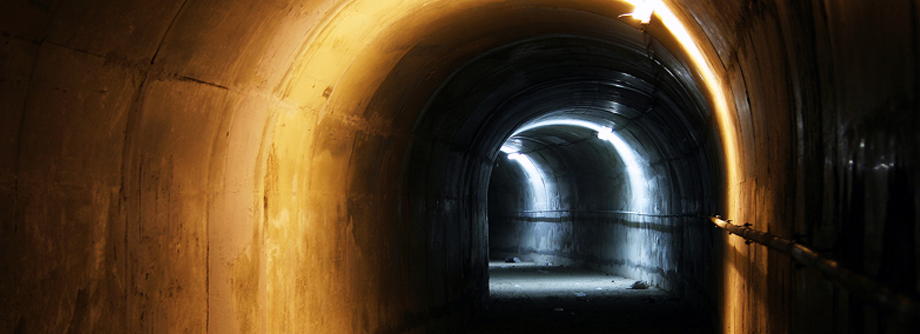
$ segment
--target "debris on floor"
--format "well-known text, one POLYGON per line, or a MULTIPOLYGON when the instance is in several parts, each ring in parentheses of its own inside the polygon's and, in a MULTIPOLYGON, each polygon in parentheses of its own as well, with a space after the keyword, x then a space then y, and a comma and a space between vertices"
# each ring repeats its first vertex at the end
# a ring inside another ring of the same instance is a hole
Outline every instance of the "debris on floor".
MULTIPOLYGON (((664 290, 650 288, 638 290, 626 289, 637 280, 578 267, 542 266, 543 262, 505 263, 503 256, 490 263, 489 284, 489 304, 482 316, 482 320, 471 324, 467 334, 505 334, 612 333, 660 333, 709 334, 719 332, 709 327, 706 317, 700 315, 700 309, 677 298, 672 299, 664 290), (548 275, 537 270, 549 271, 548 275)), ((651 282, 643 282, 648 286, 651 282)))
POLYGON ((503 260, 507 263, 521 263, 522 261, 520 258, 516 257, 507 257, 503 260))
POLYGON ((650 287, 649 286, 646 282, 642 281, 636 281, 628 288, 633 289, 647 289, 650 287))

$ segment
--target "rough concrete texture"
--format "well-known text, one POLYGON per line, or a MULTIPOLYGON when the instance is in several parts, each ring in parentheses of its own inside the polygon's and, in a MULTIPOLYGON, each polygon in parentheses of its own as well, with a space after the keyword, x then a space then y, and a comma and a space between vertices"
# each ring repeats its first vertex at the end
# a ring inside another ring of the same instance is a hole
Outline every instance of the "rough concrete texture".
MULTIPOLYGON (((487 303, 489 186, 502 143, 522 124, 564 109, 605 109, 614 92, 597 86, 610 83, 622 92, 617 102, 635 110, 608 120, 624 124, 625 141, 647 159, 646 174, 655 176, 654 215, 715 213, 785 237, 799 238, 898 291, 914 296, 920 291, 918 160, 918 10, 915 2, 738 0, 664 1, 687 27, 714 72, 711 82, 656 17, 647 29, 650 46, 634 20, 616 17, 634 9, 626 3, 607 0, 341 0, 187 0, 137 1, 11 0, 0 14, 0 333, 123 332, 421 333, 454 331, 487 303), (655 96, 672 100, 643 115, 643 82, 655 82, 655 96), (711 87, 725 91, 723 102, 711 87)), ((815 272, 795 269, 786 257, 712 230, 700 219, 592 214, 604 210, 631 210, 618 186, 615 158, 598 158, 583 166, 566 165, 567 156, 585 156, 598 145, 586 143, 572 150, 547 150, 543 158, 563 192, 556 206, 575 213, 571 230, 596 237, 587 243, 575 242, 571 253, 612 270, 634 270, 704 306, 727 333, 901 332, 884 310, 856 300, 815 272), (615 206, 597 207, 588 180, 602 176, 615 206), (652 257, 639 263, 623 251, 623 236, 652 257)), ((550 141, 548 132, 530 137, 550 141)))

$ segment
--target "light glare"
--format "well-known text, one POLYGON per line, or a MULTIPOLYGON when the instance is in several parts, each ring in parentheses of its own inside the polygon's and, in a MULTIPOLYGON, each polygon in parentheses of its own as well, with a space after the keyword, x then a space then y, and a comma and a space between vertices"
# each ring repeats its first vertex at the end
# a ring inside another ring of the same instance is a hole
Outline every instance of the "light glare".
POLYGON ((623 17, 630 16, 639 21, 643 24, 649 24, 652 16, 655 10, 653 4, 641 0, 637 0, 639 1, 632 2, 635 6, 632 13, 621 14, 619 17, 623 17))
POLYGON ((526 175, 531 188, 531 192, 533 195, 533 201, 529 204, 533 206, 529 210, 545 210, 550 208, 549 195, 555 191, 552 183, 548 181, 541 171, 530 157, 524 154, 518 153, 512 153, 508 155, 508 159, 515 161, 519 164, 524 171, 526 175))
POLYGON ((632 193, 631 200, 632 210, 638 212, 647 212, 649 202, 648 193, 648 183, 642 167, 640 163, 641 160, 634 150, 620 136, 613 132, 611 128, 602 127, 601 131, 598 131, 598 138, 610 142, 614 147, 623 162, 626 166, 627 174, 629 177, 630 189, 632 193))
POLYGON ((614 133, 613 135, 612 129, 605 127, 598 131, 597 137, 600 139, 609 141, 613 139, 614 133))

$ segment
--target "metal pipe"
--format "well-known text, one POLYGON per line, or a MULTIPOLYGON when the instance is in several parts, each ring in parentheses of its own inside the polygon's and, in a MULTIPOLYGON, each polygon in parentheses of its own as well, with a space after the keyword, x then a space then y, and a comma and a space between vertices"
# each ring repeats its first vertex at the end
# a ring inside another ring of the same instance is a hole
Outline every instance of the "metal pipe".
POLYGON ((854 296, 882 307, 889 308, 901 322, 906 324, 909 329, 920 329, 920 304, 909 297, 891 290, 871 278, 848 269, 835 260, 820 254, 814 250, 798 243, 794 240, 787 239, 768 233, 755 230, 748 224, 740 226, 715 216, 709 218, 715 225, 750 242, 755 242, 788 255, 806 267, 817 269, 829 279, 840 285, 854 296))

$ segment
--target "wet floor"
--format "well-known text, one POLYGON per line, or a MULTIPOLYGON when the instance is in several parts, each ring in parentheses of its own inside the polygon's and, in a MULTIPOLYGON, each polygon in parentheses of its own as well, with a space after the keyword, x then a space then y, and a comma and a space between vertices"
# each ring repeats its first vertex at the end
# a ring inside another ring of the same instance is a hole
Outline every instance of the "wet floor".
POLYGON ((698 310, 658 289, 630 289, 635 280, 584 269, 531 263, 513 263, 493 262, 490 266, 490 303, 486 312, 469 333, 481 334, 490 333, 713 333, 704 315, 698 310))

